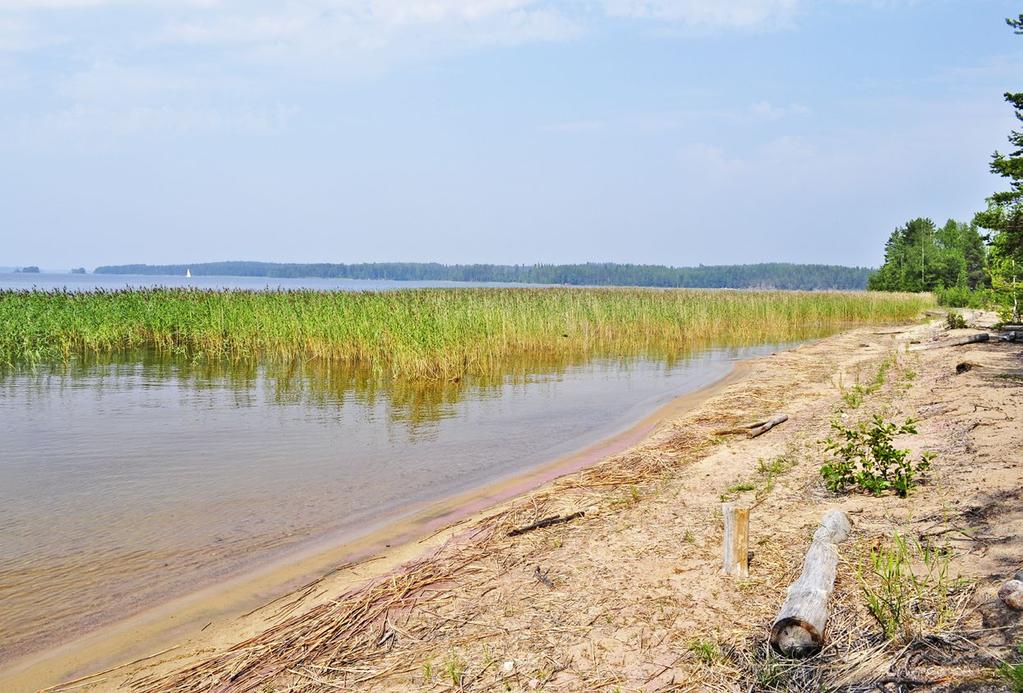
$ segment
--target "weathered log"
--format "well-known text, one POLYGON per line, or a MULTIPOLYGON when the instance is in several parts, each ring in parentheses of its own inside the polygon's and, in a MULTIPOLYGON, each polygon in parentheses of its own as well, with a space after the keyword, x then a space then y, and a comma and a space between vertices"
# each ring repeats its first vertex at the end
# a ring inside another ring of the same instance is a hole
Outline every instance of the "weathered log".
POLYGON ((990 340, 990 334, 985 332, 945 342, 923 345, 914 348, 913 350, 921 350, 939 348, 961 346, 976 343, 986 342, 990 340))
POLYGON ((783 423, 789 419, 788 414, 782 414, 775 416, 758 426, 750 430, 748 434, 749 438, 755 438, 770 430, 774 427, 783 423))
POLYGON ((564 516, 552 516, 522 527, 514 529, 508 532, 508 536, 517 536, 528 532, 537 529, 545 528, 554 525, 568 522, 584 516, 586 512, 580 511, 564 516))
POLYGON ((1004 583, 998 592, 998 596, 1006 605, 1015 610, 1023 610, 1023 583, 1018 579, 1013 579, 1004 583))
POLYGON ((722 508, 724 523, 723 552, 723 573, 745 579, 749 575, 748 566, 749 508, 732 503, 723 503, 722 508))
POLYGON ((816 653, 823 647, 825 628, 829 613, 828 602, 834 589, 838 560, 837 545, 846 539, 851 529, 851 522, 843 511, 833 510, 826 513, 814 535, 804 560, 801 575, 788 589, 787 596, 771 628, 770 643, 777 652, 786 657, 804 657, 816 653))
POLYGON ((780 414, 768 419, 759 421, 732 428, 715 431, 714 435, 746 434, 750 438, 756 437, 766 432, 772 428, 788 420, 788 414, 780 414))

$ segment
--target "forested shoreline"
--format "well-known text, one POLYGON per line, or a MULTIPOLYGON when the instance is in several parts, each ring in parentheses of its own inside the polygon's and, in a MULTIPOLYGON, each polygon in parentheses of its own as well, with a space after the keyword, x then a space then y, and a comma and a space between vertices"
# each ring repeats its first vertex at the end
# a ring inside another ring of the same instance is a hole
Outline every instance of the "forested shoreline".
MULTIPOLYGON (((991 156, 989 171, 1006 180, 1010 189, 998 191, 986 199, 986 209, 975 214, 970 224, 949 220, 940 230, 930 219, 920 218, 912 220, 892 233, 885 247, 885 262, 869 279, 869 289, 885 291, 934 291, 942 304, 954 306, 996 307, 1004 318, 1018 323, 1023 305, 1023 192, 1023 130, 1012 130, 1007 139, 1012 149, 1006 154, 996 151, 991 156)), ((1013 108, 1016 119, 1023 122, 1023 92, 1006 92, 1003 99, 1013 108)), ((1023 15, 1005 20, 1016 35, 1023 35, 1023 15)))
POLYGON ((687 267, 608 263, 509 265, 483 264, 448 265, 436 263, 369 263, 347 264, 319 263, 283 263, 233 261, 190 264, 157 265, 137 264, 96 267, 95 274, 163 275, 178 276, 190 271, 193 276, 234 276, 284 278, 321 278, 414 281, 444 281, 518 283, 585 286, 620 286, 690 288, 754 288, 796 290, 860 290, 866 288, 871 268, 815 264, 773 263, 687 267))

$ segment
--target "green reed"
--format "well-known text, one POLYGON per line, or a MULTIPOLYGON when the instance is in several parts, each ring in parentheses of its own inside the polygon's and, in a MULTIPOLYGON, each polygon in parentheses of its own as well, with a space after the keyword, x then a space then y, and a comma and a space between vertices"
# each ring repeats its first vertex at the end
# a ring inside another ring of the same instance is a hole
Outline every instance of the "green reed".
POLYGON ((198 359, 324 359, 359 364, 393 376, 452 379, 468 374, 493 373, 517 357, 547 358, 646 355, 669 356, 705 346, 738 346, 769 342, 779 343, 821 336, 850 324, 906 322, 934 303, 931 295, 879 293, 543 288, 487 289, 424 289, 363 293, 303 291, 260 292, 155 288, 81 293, 0 291, 0 366, 51 361, 67 362, 83 354, 145 348, 198 359))

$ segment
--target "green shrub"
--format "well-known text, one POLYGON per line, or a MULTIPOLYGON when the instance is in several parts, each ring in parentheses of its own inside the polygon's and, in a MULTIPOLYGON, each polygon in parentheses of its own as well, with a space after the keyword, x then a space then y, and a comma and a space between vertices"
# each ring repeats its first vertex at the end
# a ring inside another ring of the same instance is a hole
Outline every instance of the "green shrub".
POLYGON ((989 308, 997 303, 997 298, 991 289, 981 289, 971 290, 964 287, 955 286, 934 291, 940 305, 950 307, 989 308))
POLYGON ((967 324, 964 318, 961 314, 953 312, 949 312, 946 317, 946 325, 947 329, 963 329, 967 327, 967 324))
POLYGON ((924 453, 916 460, 910 458, 909 449, 896 449, 893 444, 894 438, 899 435, 917 433, 914 420, 908 419, 901 425, 886 421, 879 415, 874 415, 870 422, 862 422, 853 427, 846 427, 837 421, 832 423, 833 435, 824 441, 826 451, 832 456, 821 468, 821 475, 827 488, 833 492, 847 492, 851 490, 861 490, 877 496, 892 489, 899 497, 906 497, 918 481, 918 476, 929 468, 934 453, 924 453))

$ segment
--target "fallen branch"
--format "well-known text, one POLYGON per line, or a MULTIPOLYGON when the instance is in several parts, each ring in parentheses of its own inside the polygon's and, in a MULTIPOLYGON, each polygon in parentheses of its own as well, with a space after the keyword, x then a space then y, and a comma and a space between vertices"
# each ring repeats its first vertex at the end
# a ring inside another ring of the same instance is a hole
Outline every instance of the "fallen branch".
POLYGON ((780 414, 768 419, 748 424, 734 428, 715 431, 713 435, 722 435, 745 434, 750 438, 756 437, 770 430, 774 427, 783 423, 789 419, 788 414, 780 414))
POLYGON ((552 516, 526 526, 514 529, 508 532, 508 537, 524 534, 530 531, 568 522, 584 516, 586 512, 580 511, 564 516, 552 516))

